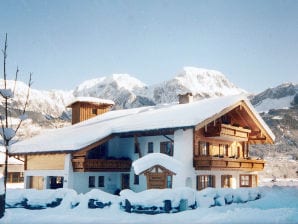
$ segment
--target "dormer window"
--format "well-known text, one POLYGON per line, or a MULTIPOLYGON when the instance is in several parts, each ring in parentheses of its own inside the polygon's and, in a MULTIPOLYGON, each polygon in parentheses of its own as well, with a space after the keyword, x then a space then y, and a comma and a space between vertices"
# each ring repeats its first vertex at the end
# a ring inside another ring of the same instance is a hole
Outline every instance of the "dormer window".
POLYGON ((97 109, 96 108, 92 108, 92 113, 93 115, 97 115, 97 109))

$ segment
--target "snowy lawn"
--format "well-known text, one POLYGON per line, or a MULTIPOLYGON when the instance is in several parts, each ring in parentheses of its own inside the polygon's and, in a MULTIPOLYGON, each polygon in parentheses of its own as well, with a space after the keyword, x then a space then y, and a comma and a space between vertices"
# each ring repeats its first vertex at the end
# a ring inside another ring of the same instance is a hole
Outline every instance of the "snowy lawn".
MULTIPOLYGON (((81 223, 139 223, 137 224, 150 223, 179 223, 183 224, 196 223, 288 223, 298 223, 298 187, 280 187, 274 186, 270 187, 261 187, 254 189, 207 189, 199 192, 195 196, 199 206, 195 209, 177 213, 150 215, 143 214, 127 213, 120 209, 119 204, 125 197, 136 203, 142 203, 142 199, 147 203, 154 203, 154 199, 148 201, 149 198, 156 198, 156 203, 160 203, 159 196, 156 191, 136 193, 124 191, 121 197, 110 195, 100 191, 94 190, 84 195, 77 195, 76 192, 70 190, 46 191, 22 190, 18 189, 8 191, 8 197, 11 203, 19 201, 23 198, 28 198, 31 203, 39 203, 50 202, 58 196, 63 199, 61 203, 58 207, 39 210, 32 210, 20 208, 7 209, 5 217, 0 222, 1 223, 29 223, 33 224, 54 223, 68 224, 81 223), (95 198, 104 202, 112 201, 112 205, 102 208, 88 209, 88 200, 91 198, 95 198), (212 205, 216 200, 217 206, 212 205), (72 207, 79 202, 78 206, 72 207)), ((181 197, 187 196, 190 201, 192 197, 189 190, 182 189, 178 191, 181 197)), ((168 196, 177 199, 177 191, 173 193, 167 192, 168 196)))

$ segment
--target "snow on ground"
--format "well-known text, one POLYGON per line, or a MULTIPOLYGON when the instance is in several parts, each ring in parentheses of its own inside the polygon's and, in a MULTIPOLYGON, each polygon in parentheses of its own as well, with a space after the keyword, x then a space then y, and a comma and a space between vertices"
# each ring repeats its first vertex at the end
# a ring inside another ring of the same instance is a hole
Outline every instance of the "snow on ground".
MULTIPOLYGON (((253 189, 247 189, 243 188, 234 190, 232 189, 206 189, 197 193, 199 198, 211 198, 232 195, 235 201, 229 205, 209 207, 210 206, 200 206, 195 209, 177 213, 150 215, 143 214, 127 213, 120 209, 118 202, 120 197, 107 194, 98 190, 90 192, 84 195, 77 195, 74 191, 62 189, 53 192, 49 191, 40 192, 33 190, 12 190, 8 194, 8 198, 18 200, 26 195, 30 197, 33 202, 37 197, 41 201, 46 200, 51 201, 58 195, 64 198, 61 205, 55 208, 49 208, 41 210, 30 210, 22 208, 7 209, 5 217, 0 220, 0 223, 21 223, 42 224, 53 223, 57 224, 61 223, 66 224, 81 223, 85 224, 90 223, 104 223, 108 224, 113 223, 117 224, 126 223, 150 224, 155 223, 161 224, 165 223, 178 223, 182 224, 197 223, 260 223, 264 224, 269 223, 298 223, 298 187, 280 187, 275 185, 271 187, 261 187, 253 189), (112 205, 101 209, 88 209, 85 205, 72 208, 66 206, 78 201, 83 202, 90 198, 95 198, 112 201, 112 205), (251 201, 256 195, 260 195, 260 199, 251 201), (246 203, 239 203, 242 199, 246 203)), ((139 194, 140 198, 137 200, 142 200, 142 195, 147 194, 146 198, 150 195, 150 191, 139 194)), ((124 192, 121 193, 132 196, 133 192, 124 192)), ((157 196, 155 190, 151 195, 153 198, 157 196)))

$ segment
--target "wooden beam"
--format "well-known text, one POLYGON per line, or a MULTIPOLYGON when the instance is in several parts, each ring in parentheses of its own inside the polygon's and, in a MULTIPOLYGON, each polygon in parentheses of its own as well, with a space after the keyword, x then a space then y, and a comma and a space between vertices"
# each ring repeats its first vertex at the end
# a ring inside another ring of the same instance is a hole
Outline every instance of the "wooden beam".
POLYGON ((134 136, 135 146, 137 149, 139 157, 140 159, 142 156, 142 155, 140 147, 138 140, 138 136, 136 135, 134 136))
POLYGON ((72 153, 73 156, 85 156, 88 151, 108 141, 114 137, 114 135, 110 135, 106 137, 85 147, 81 149, 78 151, 72 153))

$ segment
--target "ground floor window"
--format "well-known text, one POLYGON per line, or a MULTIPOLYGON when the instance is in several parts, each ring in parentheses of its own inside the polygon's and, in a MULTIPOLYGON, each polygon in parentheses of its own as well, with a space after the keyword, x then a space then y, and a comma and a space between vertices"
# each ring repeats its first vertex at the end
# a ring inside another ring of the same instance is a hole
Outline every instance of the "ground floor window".
POLYGON ((230 188, 231 186, 232 179, 232 175, 222 175, 221 178, 221 187, 224 188, 230 188))
POLYGON ((94 188, 95 186, 95 176, 89 176, 89 183, 88 184, 89 188, 94 188))
POLYGON ((104 176, 98 176, 98 187, 104 187, 104 176))
POLYGON ((167 188, 172 188, 172 177, 173 176, 169 175, 167 177, 167 188))
POLYGON ((7 182, 10 183, 20 183, 24 181, 24 173, 22 172, 9 172, 7 178, 7 182))
POLYGON ((134 183, 135 185, 139 185, 139 175, 136 175, 135 173, 134 178, 134 183))
POLYGON ((197 178, 197 190, 201 190, 208 187, 215 187, 215 176, 213 175, 198 175, 197 178))
POLYGON ((257 175, 249 175, 243 174, 245 175, 240 175, 239 180, 240 178, 240 187, 257 187, 257 175))
POLYGON ((61 176, 50 176, 49 179, 50 187, 49 185, 50 189, 54 189, 63 188, 63 184, 64 178, 61 176))

